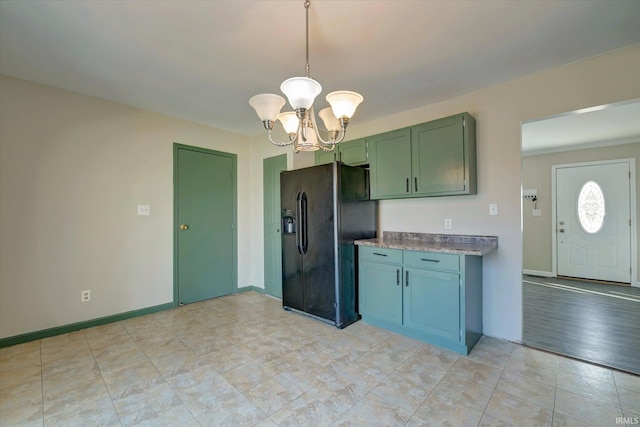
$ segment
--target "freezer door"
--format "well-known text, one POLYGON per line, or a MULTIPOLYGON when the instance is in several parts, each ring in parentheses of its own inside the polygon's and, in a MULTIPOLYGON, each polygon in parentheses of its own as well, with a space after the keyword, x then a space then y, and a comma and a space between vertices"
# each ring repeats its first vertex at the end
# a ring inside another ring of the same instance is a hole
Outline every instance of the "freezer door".
POLYGON ((327 164, 301 170, 301 186, 303 199, 301 215, 302 239, 304 255, 303 262, 304 312, 335 322, 336 318, 335 253, 335 247, 336 241, 334 227, 334 183, 333 164, 327 164))
POLYGON ((282 239, 282 277, 283 307, 293 308, 299 310, 304 310, 304 299, 302 281, 302 255, 299 249, 299 243, 301 222, 299 216, 299 204, 298 200, 301 194, 300 170, 284 171, 280 174, 281 189, 281 207, 282 211, 285 215, 293 217, 295 222, 294 233, 289 234, 281 233, 282 239))

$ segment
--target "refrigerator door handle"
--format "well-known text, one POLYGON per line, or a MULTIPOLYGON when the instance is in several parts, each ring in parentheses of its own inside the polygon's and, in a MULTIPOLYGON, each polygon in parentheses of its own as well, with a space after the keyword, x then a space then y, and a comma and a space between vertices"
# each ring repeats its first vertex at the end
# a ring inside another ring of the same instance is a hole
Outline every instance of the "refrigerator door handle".
POLYGON ((308 245, 308 236, 307 232, 308 228, 307 219, 308 219, 307 210, 307 197, 304 191, 301 198, 301 213, 302 217, 301 224, 302 222, 301 243, 302 253, 305 254, 307 253, 308 245))
POLYGON ((301 198, 301 193, 298 191, 296 199, 296 215, 297 219, 296 224, 296 241, 298 252, 302 255, 302 242, 301 244, 302 238, 302 218, 301 213, 302 209, 301 207, 302 203, 301 198))

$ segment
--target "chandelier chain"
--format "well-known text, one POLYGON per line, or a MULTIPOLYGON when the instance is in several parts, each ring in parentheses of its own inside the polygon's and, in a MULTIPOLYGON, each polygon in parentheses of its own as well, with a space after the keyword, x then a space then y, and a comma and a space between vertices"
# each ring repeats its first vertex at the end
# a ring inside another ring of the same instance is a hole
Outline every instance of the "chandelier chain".
POLYGON ((293 145, 294 152, 323 150, 331 151, 344 140, 348 123, 358 105, 363 101, 363 97, 357 93, 349 91, 334 91, 325 96, 331 107, 320 110, 319 114, 325 124, 330 139, 326 142, 320 135, 316 122, 313 103, 316 97, 322 90, 321 85, 310 77, 309 50, 309 12, 311 0, 304 0, 306 20, 306 52, 305 77, 293 77, 286 80, 281 84, 281 91, 287 96, 294 111, 280 113, 286 101, 281 96, 267 93, 255 95, 249 100, 249 104, 253 107, 262 121, 270 142, 277 146, 293 145), (280 143, 273 140, 272 131, 277 120, 281 122, 288 136, 289 141, 280 143))
POLYGON ((306 10, 306 54, 305 75, 306 77, 310 78, 309 52, 309 12, 310 0, 306 0, 304 4, 304 6, 306 10))

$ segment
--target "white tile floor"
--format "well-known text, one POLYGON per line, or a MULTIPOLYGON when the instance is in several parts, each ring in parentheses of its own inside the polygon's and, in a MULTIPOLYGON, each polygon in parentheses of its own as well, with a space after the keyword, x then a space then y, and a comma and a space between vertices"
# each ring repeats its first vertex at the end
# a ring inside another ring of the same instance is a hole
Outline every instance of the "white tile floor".
POLYGON ((486 337, 466 357, 358 322, 343 330, 282 310, 280 301, 252 292, 216 299, 56 337, 0 349, 0 425, 5 426, 244 426, 343 426, 354 425, 381 426, 539 426, 622 425, 618 417, 640 417, 640 377, 610 370, 486 337))

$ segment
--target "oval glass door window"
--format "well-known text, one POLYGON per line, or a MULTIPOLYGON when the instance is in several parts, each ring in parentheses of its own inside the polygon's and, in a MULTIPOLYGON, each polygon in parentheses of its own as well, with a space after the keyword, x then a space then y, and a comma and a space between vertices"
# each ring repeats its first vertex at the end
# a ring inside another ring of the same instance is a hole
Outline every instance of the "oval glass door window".
POLYGON ((595 181, 588 181, 582 188, 579 194, 577 208, 578 216, 580 224, 584 231, 591 234, 597 233, 603 226, 605 214, 605 202, 604 195, 600 186, 595 181))

